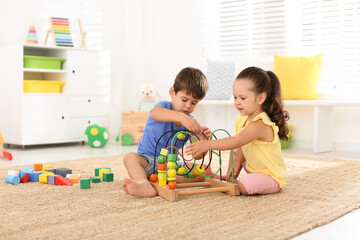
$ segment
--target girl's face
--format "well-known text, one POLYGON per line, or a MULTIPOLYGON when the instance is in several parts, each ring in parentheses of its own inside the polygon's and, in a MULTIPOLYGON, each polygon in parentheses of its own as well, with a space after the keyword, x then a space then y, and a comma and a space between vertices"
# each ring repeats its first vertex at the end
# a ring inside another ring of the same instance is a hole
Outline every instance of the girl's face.
POLYGON ((186 92, 184 91, 180 91, 175 94, 173 87, 172 87, 169 92, 172 102, 171 100, 172 110, 179 112, 185 113, 187 115, 191 114, 194 110, 199 100, 194 98, 190 95, 186 94, 186 92))
POLYGON ((254 92, 253 88, 253 84, 251 80, 247 79, 236 79, 234 82, 233 86, 234 104, 236 108, 237 108, 241 115, 245 116, 248 115, 249 120, 253 119, 256 116, 263 111, 261 107, 262 103, 265 101, 265 97, 266 97, 265 93, 257 94, 254 92))

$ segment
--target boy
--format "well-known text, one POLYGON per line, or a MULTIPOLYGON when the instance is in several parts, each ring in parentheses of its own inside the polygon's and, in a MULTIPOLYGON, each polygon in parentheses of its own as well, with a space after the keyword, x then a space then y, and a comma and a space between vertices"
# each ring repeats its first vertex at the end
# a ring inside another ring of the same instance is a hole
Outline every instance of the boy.
MULTIPOLYGON (((199 123, 190 115, 194 110, 198 102, 204 98, 208 89, 208 83, 204 74, 198 69, 188 67, 181 70, 176 77, 173 86, 169 89, 169 94, 171 98, 171 102, 167 101, 161 101, 154 106, 147 121, 141 141, 139 143, 137 153, 129 153, 124 156, 124 164, 131 179, 125 178, 122 185, 125 193, 135 196, 149 197, 153 197, 157 195, 156 191, 152 186, 148 179, 154 170, 154 153, 156 144, 159 138, 166 132, 170 130, 188 130, 197 134, 200 140, 206 140, 202 133, 208 138, 212 132, 206 127, 201 127, 199 123)), ((159 156, 160 150, 166 147, 167 138, 163 137, 156 148, 157 152, 155 156, 159 156)), ((192 181, 199 181, 204 179, 199 178, 190 180, 177 176, 177 182, 192 181)), ((182 141, 177 141, 176 148, 182 147, 182 141)), ((203 157, 202 152, 194 156, 198 159, 203 157)), ((155 162, 155 172, 157 172, 157 165, 155 162)))

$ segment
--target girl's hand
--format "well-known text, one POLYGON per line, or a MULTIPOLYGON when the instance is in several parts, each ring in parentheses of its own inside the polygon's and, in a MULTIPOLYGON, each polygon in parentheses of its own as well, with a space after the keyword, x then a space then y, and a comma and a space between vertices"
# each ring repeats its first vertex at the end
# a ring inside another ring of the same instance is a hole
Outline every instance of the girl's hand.
POLYGON ((208 151, 209 149, 209 141, 197 141, 199 142, 192 143, 189 145, 185 147, 185 152, 188 156, 189 155, 193 156, 199 153, 203 153, 208 151))

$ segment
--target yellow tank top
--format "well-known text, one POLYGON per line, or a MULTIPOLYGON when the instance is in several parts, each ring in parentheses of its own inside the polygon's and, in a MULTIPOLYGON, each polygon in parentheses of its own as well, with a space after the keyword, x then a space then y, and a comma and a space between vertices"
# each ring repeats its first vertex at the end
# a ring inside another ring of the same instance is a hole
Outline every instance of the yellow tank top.
POLYGON ((246 145, 242 146, 242 150, 246 161, 246 167, 248 171, 252 173, 261 172, 265 173, 271 176, 275 181, 279 183, 280 188, 284 187, 286 183, 286 179, 287 175, 285 163, 283 157, 281 150, 281 146, 279 137, 278 132, 279 130, 275 123, 272 122, 268 115, 264 111, 258 115, 252 120, 247 121, 248 116, 238 116, 236 119, 235 125, 237 133, 241 132, 246 126, 252 122, 259 120, 263 121, 263 123, 272 127, 275 136, 272 142, 266 142, 260 141, 256 139, 246 145))

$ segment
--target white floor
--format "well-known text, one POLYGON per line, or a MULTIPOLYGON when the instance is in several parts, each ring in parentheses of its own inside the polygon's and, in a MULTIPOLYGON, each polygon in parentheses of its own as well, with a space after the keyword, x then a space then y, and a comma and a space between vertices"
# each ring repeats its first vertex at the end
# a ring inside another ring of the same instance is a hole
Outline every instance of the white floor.
MULTIPOLYGON (((130 146, 126 147, 114 141, 108 143, 104 148, 98 149, 94 149, 80 143, 55 145, 33 146, 26 147, 25 149, 18 147, 12 147, 6 150, 12 153, 13 157, 12 161, 4 159, 0 159, 0 167, 6 167, 36 163, 51 162, 91 157, 116 155, 132 151, 136 151, 136 146, 130 146)), ((334 239, 360 239, 360 210, 357 210, 346 215, 330 223, 312 230, 293 238, 295 240, 326 239, 330 240, 334 239)), ((318 154, 314 154, 308 149, 289 149, 284 151, 284 154, 293 155, 315 157, 330 157, 360 161, 360 152, 333 152, 318 154)))

